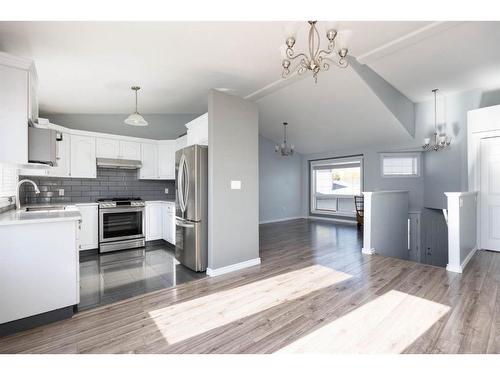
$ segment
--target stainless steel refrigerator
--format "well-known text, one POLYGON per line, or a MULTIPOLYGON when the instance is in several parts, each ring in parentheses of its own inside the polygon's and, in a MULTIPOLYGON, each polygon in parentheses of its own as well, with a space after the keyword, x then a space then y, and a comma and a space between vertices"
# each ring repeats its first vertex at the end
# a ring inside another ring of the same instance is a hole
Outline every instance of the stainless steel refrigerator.
POLYGON ((208 211, 208 146, 192 145, 176 152, 176 178, 175 182, 176 192, 176 248, 175 255, 177 260, 186 267, 198 272, 205 271, 207 267, 208 249, 208 227, 207 223, 208 211))

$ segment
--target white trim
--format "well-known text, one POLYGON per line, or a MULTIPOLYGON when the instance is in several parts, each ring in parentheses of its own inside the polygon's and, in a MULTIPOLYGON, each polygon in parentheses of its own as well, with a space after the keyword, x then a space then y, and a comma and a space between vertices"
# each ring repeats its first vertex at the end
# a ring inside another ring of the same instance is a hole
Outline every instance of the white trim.
POLYGON ((314 220, 320 220, 327 221, 345 223, 358 225, 356 220, 349 220, 334 218, 326 217, 312 216, 308 216, 307 219, 314 220))
POLYGON ((463 21, 436 21, 388 42, 370 51, 364 53, 357 58, 357 61, 362 64, 368 64, 386 56, 394 53, 411 45, 421 42, 427 38, 428 38, 443 32, 448 29, 454 27, 463 23, 463 21))
POLYGON ((463 271, 469 262, 477 251, 478 250, 477 247, 474 247, 469 253, 460 266, 447 265, 446 268, 447 271, 458 273, 463 273, 463 271))
POLYGON ((293 217, 290 217, 275 219, 260 221, 259 224, 264 224, 280 222, 299 219, 304 219, 307 217, 301 216, 297 216, 293 217))
POLYGON ((217 276, 224 274, 242 269, 253 266, 261 264, 261 260, 259 256, 258 258, 256 258, 245 261, 231 265, 215 269, 207 268, 206 273, 207 275, 212 277, 217 276))
POLYGON ((372 255, 376 253, 375 249, 374 248, 370 248, 368 249, 363 247, 362 249, 362 253, 368 255, 372 255))

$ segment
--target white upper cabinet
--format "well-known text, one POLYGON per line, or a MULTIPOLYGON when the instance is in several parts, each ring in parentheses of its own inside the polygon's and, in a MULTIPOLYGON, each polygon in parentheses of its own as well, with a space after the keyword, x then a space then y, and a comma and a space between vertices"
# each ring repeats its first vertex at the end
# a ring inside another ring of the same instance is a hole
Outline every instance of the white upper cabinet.
POLYGON ((78 135, 71 135, 71 160, 70 165, 71 173, 71 177, 86 178, 96 178, 96 142, 94 137, 78 135))
POLYGON ((70 177, 71 175, 70 171, 71 165, 70 166, 71 139, 71 135, 67 133, 62 133, 62 139, 56 142, 56 156, 57 166, 51 168, 47 170, 47 175, 51 176, 64 177, 70 177))
POLYGON ((187 146, 187 135, 183 135, 185 136, 180 137, 175 140, 175 149, 176 151, 184 148, 187 146))
POLYGON ((119 158, 127 159, 128 160, 141 160, 141 144, 138 142, 124 141, 120 141, 119 150, 119 158))
POLYGON ((38 118, 38 113, 36 97, 36 74, 32 61, 19 58, 0 52, 0 156, 0 163, 28 164, 28 121, 30 117, 34 120, 38 118))
POLYGON ((96 140, 96 156, 100 158, 124 159, 131 160, 141 160, 141 145, 139 142, 127 141, 123 141, 110 138, 98 137, 96 140))
POLYGON ((208 113, 207 113, 197 118, 186 124, 187 129, 187 146, 190 146, 196 144, 204 145, 208 145, 208 113))
POLYGON ((139 173, 139 179, 159 179, 158 162, 158 145, 150 143, 143 143, 141 147, 142 151, 142 156, 141 158, 142 162, 142 166, 139 173))
POLYGON ((120 141, 109 138, 102 138, 98 137, 100 138, 96 138, 96 156, 100 158, 112 158, 114 159, 118 158, 120 151, 120 141))
POLYGON ((159 158, 158 162, 159 174, 159 179, 175 179, 175 161, 176 141, 162 141, 158 148, 159 158))

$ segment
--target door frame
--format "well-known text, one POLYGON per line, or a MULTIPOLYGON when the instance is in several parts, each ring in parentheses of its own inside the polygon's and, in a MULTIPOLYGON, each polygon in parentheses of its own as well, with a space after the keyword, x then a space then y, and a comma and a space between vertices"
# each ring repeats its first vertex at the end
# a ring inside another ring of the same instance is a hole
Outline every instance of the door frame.
POLYGON ((467 112, 467 148, 468 170, 468 179, 469 191, 478 193, 476 203, 476 219, 477 217, 476 236, 477 248, 482 250, 481 211, 481 198, 480 194, 481 188, 481 152, 480 145, 482 139, 500 137, 500 105, 478 109, 467 112))

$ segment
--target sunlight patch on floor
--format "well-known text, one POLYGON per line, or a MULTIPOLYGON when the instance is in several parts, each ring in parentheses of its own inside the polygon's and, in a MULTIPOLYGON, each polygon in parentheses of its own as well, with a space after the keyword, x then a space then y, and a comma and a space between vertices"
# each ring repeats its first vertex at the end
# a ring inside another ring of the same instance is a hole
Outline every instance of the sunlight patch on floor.
POLYGON ((149 312, 149 314, 169 344, 176 343, 208 331, 289 301, 297 299, 310 293, 343 281, 352 276, 320 265, 314 265, 309 267, 290 272, 198 298, 149 312))
POLYGON ((435 323, 450 310, 449 306, 444 305, 395 290, 393 290, 385 294, 305 336, 278 351, 278 353, 400 353, 431 327, 435 323))

